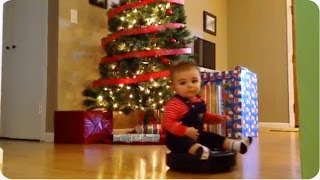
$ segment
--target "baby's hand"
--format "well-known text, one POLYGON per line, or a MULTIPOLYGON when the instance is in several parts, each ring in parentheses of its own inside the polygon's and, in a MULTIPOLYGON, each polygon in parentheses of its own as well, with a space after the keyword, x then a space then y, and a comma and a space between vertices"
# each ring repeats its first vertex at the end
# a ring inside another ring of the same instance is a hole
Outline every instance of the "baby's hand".
POLYGON ((188 127, 186 130, 185 135, 195 140, 197 140, 199 135, 198 130, 193 127, 188 127))
POLYGON ((222 122, 227 122, 231 120, 232 119, 228 116, 226 115, 222 115, 219 117, 222 122))

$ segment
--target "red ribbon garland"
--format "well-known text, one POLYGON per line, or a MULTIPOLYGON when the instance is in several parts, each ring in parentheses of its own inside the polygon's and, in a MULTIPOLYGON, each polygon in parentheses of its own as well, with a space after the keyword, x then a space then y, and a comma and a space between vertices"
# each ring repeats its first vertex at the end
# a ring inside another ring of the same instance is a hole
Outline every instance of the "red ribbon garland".
POLYGON ((111 41, 116 39, 122 36, 136 35, 162 31, 166 29, 166 28, 175 29, 180 28, 185 26, 185 24, 179 23, 169 23, 171 24, 159 25, 155 26, 157 25, 150 26, 143 28, 136 28, 120 31, 114 33, 109 35, 106 37, 102 38, 101 43, 102 48, 104 48, 105 45, 111 41))
POLYGON ((105 86, 111 85, 126 84, 130 84, 137 83, 150 80, 151 78, 156 79, 164 77, 166 77, 169 75, 169 71, 160 71, 162 72, 151 73, 143 75, 136 76, 135 78, 125 78, 107 79, 101 79, 97 80, 92 83, 93 88, 105 86))
POLYGON ((126 11, 124 10, 135 8, 141 6, 142 6, 153 3, 160 2, 164 2, 180 4, 184 4, 184 0, 143 0, 143 1, 131 3, 124 5, 118 7, 112 10, 107 13, 108 19, 110 19, 121 12, 126 11))
POLYGON ((116 55, 111 57, 107 57, 107 56, 101 58, 100 63, 104 64, 105 63, 110 63, 122 60, 123 59, 135 57, 138 58, 150 57, 155 56, 176 55, 187 54, 191 54, 191 48, 181 48, 179 49, 164 49, 148 50, 135 52, 131 52, 121 55, 116 55))

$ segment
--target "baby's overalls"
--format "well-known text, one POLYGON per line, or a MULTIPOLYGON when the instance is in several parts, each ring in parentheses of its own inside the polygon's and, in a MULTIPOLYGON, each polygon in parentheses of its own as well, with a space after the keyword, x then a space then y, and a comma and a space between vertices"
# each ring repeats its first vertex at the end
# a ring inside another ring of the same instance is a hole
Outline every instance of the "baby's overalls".
POLYGON ((188 127, 193 127, 197 129, 199 133, 199 136, 197 140, 194 140, 189 137, 185 136, 177 136, 173 134, 166 130, 166 144, 169 150, 174 153, 187 153, 191 146, 192 146, 196 143, 199 143, 207 147, 212 150, 223 150, 222 146, 225 139, 225 137, 211 132, 203 132, 203 118, 206 111, 206 105, 203 101, 195 103, 191 103, 187 98, 182 97, 178 95, 174 96, 179 99, 183 102, 189 107, 189 111, 179 120, 184 125, 188 127))

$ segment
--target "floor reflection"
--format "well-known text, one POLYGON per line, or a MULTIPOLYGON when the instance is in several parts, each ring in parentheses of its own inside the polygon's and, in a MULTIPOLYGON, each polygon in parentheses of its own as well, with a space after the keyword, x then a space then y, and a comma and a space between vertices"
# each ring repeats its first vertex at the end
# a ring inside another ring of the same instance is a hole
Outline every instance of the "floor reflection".
POLYGON ((253 138, 253 143, 251 144, 249 149, 247 153, 243 155, 242 156, 242 166, 243 178, 252 178, 261 177, 259 176, 260 170, 260 152, 259 139, 257 138, 253 138))
POLYGON ((248 178, 257 179, 300 179, 300 163, 299 134, 295 132, 272 132, 266 129, 256 137, 247 154, 237 156, 237 164, 230 172, 216 173, 192 173, 173 171, 166 166, 166 154, 167 148, 163 145, 147 145, 93 144, 80 145, 78 144, 57 144, 37 142, 4 140, 0 140, 0 145, 4 152, 4 162, 2 168, 3 174, 11 179, 194 179, 244 179, 248 178))
POLYGON ((120 178, 139 179, 164 179, 166 176, 165 172, 166 172, 167 167, 165 163, 165 157, 164 155, 166 150, 165 147, 159 146, 155 146, 154 149, 150 148, 141 149, 140 147, 120 145, 116 147, 113 147, 112 154, 113 155, 109 154, 107 159, 102 165, 97 175, 97 178, 111 178, 116 179, 120 178))

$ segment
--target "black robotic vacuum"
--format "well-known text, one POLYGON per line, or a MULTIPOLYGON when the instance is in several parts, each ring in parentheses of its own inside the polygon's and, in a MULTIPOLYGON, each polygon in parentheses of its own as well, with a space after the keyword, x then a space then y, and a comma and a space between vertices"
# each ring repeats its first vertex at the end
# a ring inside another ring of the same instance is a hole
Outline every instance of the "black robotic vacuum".
POLYGON ((166 154, 166 164, 170 169, 179 171, 192 172, 225 172, 232 170, 232 169, 236 164, 236 152, 220 151, 212 151, 213 157, 207 160, 201 160, 192 155, 188 154, 171 153, 171 152, 166 154))

